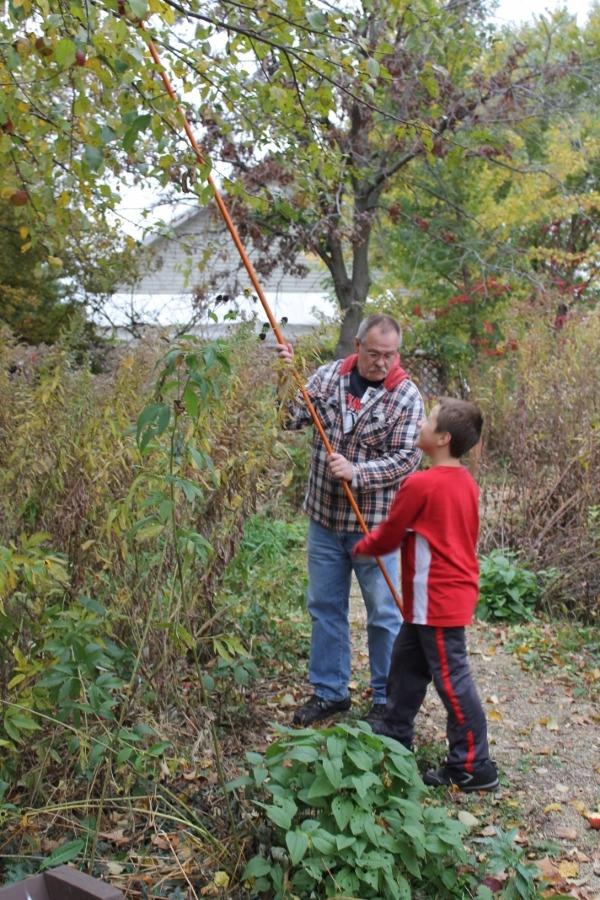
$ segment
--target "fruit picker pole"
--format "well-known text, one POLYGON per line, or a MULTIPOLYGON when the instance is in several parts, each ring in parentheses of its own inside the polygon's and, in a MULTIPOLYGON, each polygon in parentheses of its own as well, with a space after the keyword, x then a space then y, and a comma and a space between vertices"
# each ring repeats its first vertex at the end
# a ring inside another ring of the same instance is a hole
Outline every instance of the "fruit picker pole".
MULTIPOLYGON (((207 179, 222 217, 234 243, 256 293, 260 301, 278 343, 284 345, 286 341, 271 310, 251 261, 243 245, 236 227, 212 175, 208 174, 207 179)), ((151 56, 159 69, 159 73, 168 94, 175 103, 185 131, 200 166, 205 164, 205 158, 163 65, 155 45, 141 21, 138 27, 146 33, 145 39, 151 56)), ((329 455, 335 452, 326 434, 317 412, 304 385, 304 380, 293 366, 292 373, 299 387, 307 409, 329 455)), ((369 530, 347 481, 343 479, 342 484, 347 499, 363 532, 367 534, 369 530)), ((376 556, 376 561, 383 575, 389 589, 398 607, 402 613, 402 603, 398 593, 381 559, 376 556)))

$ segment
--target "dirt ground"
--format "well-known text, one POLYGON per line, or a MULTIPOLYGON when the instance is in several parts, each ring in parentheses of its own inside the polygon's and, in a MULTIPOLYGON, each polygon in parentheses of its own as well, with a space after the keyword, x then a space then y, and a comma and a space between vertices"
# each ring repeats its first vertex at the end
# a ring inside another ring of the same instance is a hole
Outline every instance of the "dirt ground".
MULTIPOLYGON (((447 802, 466 812, 473 838, 493 836, 499 830, 518 829, 516 841, 525 851, 528 861, 535 861, 555 894, 587 900, 600 900, 600 831, 592 829, 584 813, 600 808, 600 707, 585 697, 575 696, 571 685, 521 669, 517 656, 506 649, 508 629, 479 623, 470 629, 469 645, 475 677, 488 718, 491 754, 498 764, 502 784, 494 794, 465 795, 457 791, 447 791, 447 802)), ((368 674, 364 606, 356 588, 352 598, 353 670, 353 715, 369 707, 368 674)), ((417 722, 417 756, 443 754, 445 734, 445 712, 432 687, 417 722)), ((277 710, 276 717, 287 725, 295 705, 311 692, 300 670, 270 698, 269 706, 277 710)))

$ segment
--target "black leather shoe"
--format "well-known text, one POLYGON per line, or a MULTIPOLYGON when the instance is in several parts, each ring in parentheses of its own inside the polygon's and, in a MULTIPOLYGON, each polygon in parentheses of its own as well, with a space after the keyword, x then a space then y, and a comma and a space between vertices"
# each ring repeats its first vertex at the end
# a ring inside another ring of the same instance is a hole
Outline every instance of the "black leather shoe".
POLYGON ((348 710, 352 704, 349 696, 340 701, 332 701, 313 695, 309 700, 295 711, 293 718, 293 724, 298 725, 307 726, 327 718, 334 714, 348 710))
POLYGON ((387 703, 382 703, 374 702, 371 707, 368 713, 364 716, 363 720, 372 726, 376 723, 383 721, 387 703))

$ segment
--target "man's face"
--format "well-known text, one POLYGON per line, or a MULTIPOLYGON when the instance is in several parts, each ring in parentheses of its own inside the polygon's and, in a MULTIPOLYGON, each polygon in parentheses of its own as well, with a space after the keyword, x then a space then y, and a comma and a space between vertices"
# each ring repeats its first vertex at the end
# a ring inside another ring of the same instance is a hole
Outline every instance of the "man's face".
POLYGON ((398 353, 399 335, 393 330, 382 331, 379 327, 373 327, 366 334, 362 341, 356 340, 356 347, 358 355, 357 367, 360 375, 371 381, 384 380, 395 361, 398 353))

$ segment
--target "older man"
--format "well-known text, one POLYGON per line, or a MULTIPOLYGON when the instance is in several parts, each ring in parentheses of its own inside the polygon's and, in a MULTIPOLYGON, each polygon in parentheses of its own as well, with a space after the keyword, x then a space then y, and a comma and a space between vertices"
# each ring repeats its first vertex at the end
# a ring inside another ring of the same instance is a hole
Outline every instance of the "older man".
MULTIPOLYGON (((390 316, 379 314, 362 321, 356 337, 356 354, 319 367, 305 387, 319 415, 334 452, 329 456, 319 435, 316 431, 304 509, 310 518, 308 544, 308 609, 312 622, 309 679, 315 694, 295 712, 293 723, 306 726, 348 709, 351 704, 348 690, 351 668, 351 650, 348 610, 352 570, 356 575, 367 610, 367 627, 373 704, 366 720, 373 722, 380 717, 386 702, 386 687, 392 647, 401 623, 399 611, 376 561, 354 563, 351 550, 363 534, 342 487, 343 480, 349 482, 369 530, 385 519, 400 483, 419 463, 420 452, 415 446, 424 409, 419 391, 401 367, 398 353, 401 336, 399 324, 390 316)), ((298 429, 311 422, 300 393, 292 406, 286 428, 298 429)), ((398 559, 395 553, 382 560, 393 583, 398 585, 398 559)), ((293 347, 281 344, 276 346, 281 358, 292 363, 293 347)))

